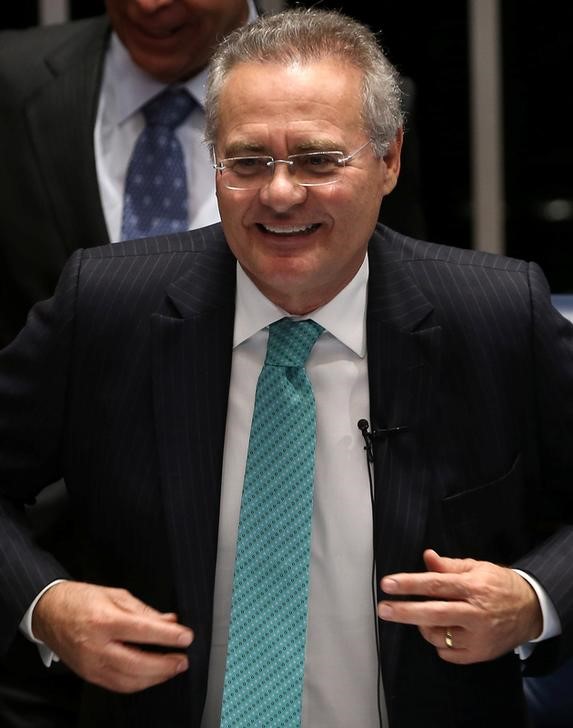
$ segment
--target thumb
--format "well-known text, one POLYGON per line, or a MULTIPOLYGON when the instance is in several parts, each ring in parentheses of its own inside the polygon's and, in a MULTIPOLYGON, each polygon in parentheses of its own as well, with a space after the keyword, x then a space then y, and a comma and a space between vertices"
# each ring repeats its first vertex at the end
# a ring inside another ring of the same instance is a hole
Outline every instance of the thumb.
POLYGON ((440 556, 434 549, 426 549, 423 554, 424 562, 428 571, 432 571, 440 573, 463 573, 471 570, 475 565, 474 559, 464 559, 444 557, 440 556))

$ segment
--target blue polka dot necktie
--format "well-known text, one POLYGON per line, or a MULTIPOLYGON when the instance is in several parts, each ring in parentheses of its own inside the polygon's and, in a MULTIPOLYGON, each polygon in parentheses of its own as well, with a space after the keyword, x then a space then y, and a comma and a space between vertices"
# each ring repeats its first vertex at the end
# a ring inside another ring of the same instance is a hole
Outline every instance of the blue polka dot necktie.
POLYGON ((186 90, 167 88, 142 108, 146 124, 136 142, 128 167, 125 183, 121 235, 123 240, 183 231, 188 229, 189 222, 188 207, 188 187, 182 146, 175 133, 175 129, 186 119, 196 104, 186 90))
POLYGON ((314 395, 304 367, 312 347, 324 329, 312 320, 298 321, 285 318, 270 326, 266 359, 258 380, 240 512, 221 722, 221 728, 298 728, 300 724, 306 636, 316 428, 314 395))

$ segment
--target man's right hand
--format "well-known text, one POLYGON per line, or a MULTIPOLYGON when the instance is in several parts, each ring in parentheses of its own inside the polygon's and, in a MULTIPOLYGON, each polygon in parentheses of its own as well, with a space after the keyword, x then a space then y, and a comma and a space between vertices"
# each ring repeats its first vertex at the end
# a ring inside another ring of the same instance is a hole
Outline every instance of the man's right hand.
POLYGON ((168 680, 188 669, 188 658, 180 652, 168 652, 169 648, 184 649, 190 645, 194 637, 192 630, 178 623, 175 613, 161 613, 143 603, 125 590, 71 581, 57 583, 44 593, 36 605, 32 617, 33 635, 51 649, 75 672, 86 680, 109 690, 124 693, 136 692, 168 680), (165 652, 148 652, 137 645, 151 645, 165 648, 165 652))

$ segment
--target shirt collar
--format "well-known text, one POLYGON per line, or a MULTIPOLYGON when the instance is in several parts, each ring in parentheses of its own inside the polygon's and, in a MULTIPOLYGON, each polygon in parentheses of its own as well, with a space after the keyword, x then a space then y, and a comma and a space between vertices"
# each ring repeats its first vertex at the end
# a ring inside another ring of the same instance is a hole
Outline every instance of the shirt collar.
MULTIPOLYGON (((337 339, 362 358, 366 355, 366 311, 368 268, 368 258, 367 255, 353 279, 328 303, 303 318, 311 318, 322 326, 337 339)), ((237 263, 237 277, 236 304, 233 347, 236 347, 267 326, 289 314, 264 296, 245 273, 241 266, 237 263)))
MULTIPOLYGON (((140 109, 144 104, 162 91, 166 86, 148 74, 133 62, 127 50, 115 32, 112 32, 105 60, 102 90, 108 100, 108 117, 111 123, 115 125, 121 124, 140 109)), ((200 107, 204 108, 208 68, 204 68, 185 83, 178 86, 187 90, 200 107)), ((247 0, 249 12, 248 23, 259 17, 253 0, 247 0)))

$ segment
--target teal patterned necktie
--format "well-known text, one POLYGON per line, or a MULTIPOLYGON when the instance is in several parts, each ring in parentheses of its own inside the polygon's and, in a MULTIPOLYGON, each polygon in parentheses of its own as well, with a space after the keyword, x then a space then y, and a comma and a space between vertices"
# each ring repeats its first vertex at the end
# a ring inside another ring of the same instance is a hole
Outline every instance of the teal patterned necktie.
POLYGON ((312 320, 296 321, 286 318, 270 325, 266 359, 258 380, 240 512, 221 722, 221 728, 298 728, 300 723, 306 637, 316 426, 314 395, 304 367, 312 347, 324 329, 312 320))

